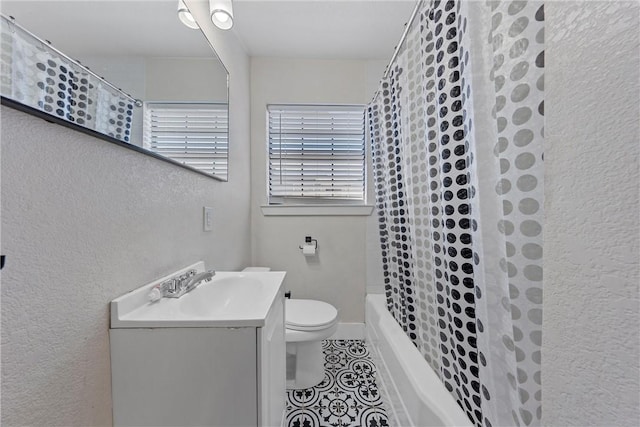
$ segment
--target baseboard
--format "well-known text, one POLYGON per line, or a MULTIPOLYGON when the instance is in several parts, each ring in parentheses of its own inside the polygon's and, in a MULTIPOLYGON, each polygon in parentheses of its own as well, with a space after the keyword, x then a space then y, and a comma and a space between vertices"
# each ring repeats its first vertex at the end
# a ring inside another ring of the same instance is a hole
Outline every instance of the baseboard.
POLYGON ((337 330, 329 339, 365 339, 365 327, 364 323, 339 323, 337 330))

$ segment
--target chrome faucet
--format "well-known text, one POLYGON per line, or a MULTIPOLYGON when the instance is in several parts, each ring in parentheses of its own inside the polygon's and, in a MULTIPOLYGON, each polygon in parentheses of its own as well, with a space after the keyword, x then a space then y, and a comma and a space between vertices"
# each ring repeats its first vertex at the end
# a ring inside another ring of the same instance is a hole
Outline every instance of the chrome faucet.
POLYGON ((203 282, 209 282, 215 274, 214 270, 198 273, 194 270, 189 270, 188 272, 172 278, 165 281, 151 289, 148 297, 151 302, 156 301, 164 297, 169 298, 178 298, 194 289, 203 282))
POLYGON ((210 270, 195 275, 191 277, 183 288, 185 294, 194 289, 203 282, 208 282, 214 277, 216 273, 214 270, 210 270))

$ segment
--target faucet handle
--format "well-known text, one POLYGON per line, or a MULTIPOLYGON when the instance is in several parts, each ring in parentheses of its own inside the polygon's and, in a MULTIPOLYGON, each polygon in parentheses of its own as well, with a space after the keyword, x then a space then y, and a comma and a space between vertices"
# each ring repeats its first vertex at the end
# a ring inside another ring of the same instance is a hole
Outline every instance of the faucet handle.
POLYGON ((161 290, 160 290, 159 286, 156 286, 152 288, 153 289, 149 292, 148 297, 149 301, 153 303, 161 299, 162 299, 163 295, 161 290))
POLYGON ((175 279, 170 279, 154 286, 150 291, 148 295, 149 302, 155 302, 166 296, 171 296, 175 295, 176 291, 176 283, 175 279))
POLYGON ((177 276, 173 279, 175 283, 175 292, 179 294, 183 293, 183 291, 186 287, 187 284, 190 280, 196 273, 196 272, 197 271, 192 269, 178 276, 177 276))
POLYGON ((180 275, 171 278, 154 287, 147 296, 152 303, 163 297, 179 298, 180 297, 194 288, 202 281, 210 281, 215 274, 214 270, 198 273, 194 268, 180 275))
POLYGON ((165 281, 160 285, 160 289, 163 294, 166 293, 170 293, 168 294, 175 293, 177 290, 177 284, 175 279, 170 279, 165 281))

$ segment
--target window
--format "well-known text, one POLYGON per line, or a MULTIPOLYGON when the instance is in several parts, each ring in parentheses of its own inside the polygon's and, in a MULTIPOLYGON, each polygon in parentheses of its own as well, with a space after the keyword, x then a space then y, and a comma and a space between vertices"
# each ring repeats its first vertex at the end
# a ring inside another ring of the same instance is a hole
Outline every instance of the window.
POLYGON ((268 187, 270 204, 297 203, 364 203, 365 188, 364 106, 324 105, 269 105, 267 109, 268 113, 268 166, 269 172, 268 187))
POLYGON ((163 103, 147 102, 145 106, 144 133, 143 144, 145 148, 201 171, 226 179, 228 170, 228 105, 221 103, 163 103))

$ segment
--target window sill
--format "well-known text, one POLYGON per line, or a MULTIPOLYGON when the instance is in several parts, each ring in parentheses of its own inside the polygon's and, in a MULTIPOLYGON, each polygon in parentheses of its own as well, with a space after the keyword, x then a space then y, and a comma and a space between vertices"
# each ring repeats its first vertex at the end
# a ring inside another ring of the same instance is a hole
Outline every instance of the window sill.
POLYGON ((369 216, 373 212, 374 205, 262 205, 261 209, 264 216, 369 216))

